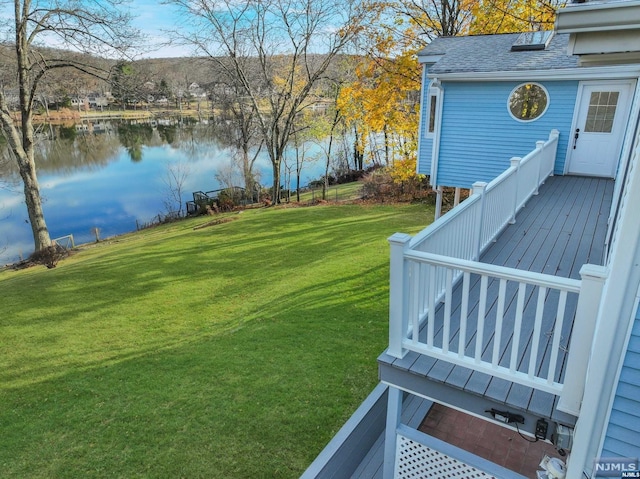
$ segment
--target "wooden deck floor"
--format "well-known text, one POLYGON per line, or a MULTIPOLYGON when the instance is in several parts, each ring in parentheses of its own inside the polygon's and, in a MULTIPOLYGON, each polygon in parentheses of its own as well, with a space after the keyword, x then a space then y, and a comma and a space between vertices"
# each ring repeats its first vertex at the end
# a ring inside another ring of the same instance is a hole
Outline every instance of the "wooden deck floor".
MULTIPOLYGON (((579 271, 584 263, 602 264, 607 223, 613 191, 614 180, 580 177, 562 176, 549 178, 540 190, 540 194, 532 198, 516 219, 516 224, 508 226, 499 238, 481 257, 482 262, 514 268, 579 279, 579 271)), ((408 371, 419 377, 503 404, 509 405, 534 414, 552 417, 557 399, 554 395, 535 390, 443 361, 411 352, 403 359, 396 359, 384 353, 379 358, 379 364, 393 366, 381 371, 382 379, 393 384, 393 369, 408 371)), ((525 334, 518 350, 521 355, 520 362, 528 361, 529 349, 526 342, 530 341, 525 334)), ((569 322, 563 333, 563 344, 568 343, 573 322, 569 322)), ((510 344, 505 340, 501 356, 507 359, 510 355, 510 344)), ((564 361, 562 357, 557 367, 561 378, 563 373, 564 361)), ((486 352, 492 350, 492 338, 488 338, 485 347, 486 352)), ((544 369, 548 354, 542 357, 538 368, 544 369)), ((469 297, 479 297, 472 289, 469 297)), ((575 305, 567 304, 575 312, 575 305)), ((475 327, 469 322, 468 327, 475 327)))

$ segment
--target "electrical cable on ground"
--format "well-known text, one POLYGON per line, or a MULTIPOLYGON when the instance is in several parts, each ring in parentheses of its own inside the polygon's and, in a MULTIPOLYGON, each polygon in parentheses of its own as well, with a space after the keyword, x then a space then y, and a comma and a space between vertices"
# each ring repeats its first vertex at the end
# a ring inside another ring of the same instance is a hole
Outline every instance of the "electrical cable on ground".
POLYGON ((535 440, 532 440, 526 437, 521 433, 519 429, 518 422, 515 422, 516 429, 518 433, 522 438, 528 442, 533 443, 538 442, 539 438, 536 437, 535 440))

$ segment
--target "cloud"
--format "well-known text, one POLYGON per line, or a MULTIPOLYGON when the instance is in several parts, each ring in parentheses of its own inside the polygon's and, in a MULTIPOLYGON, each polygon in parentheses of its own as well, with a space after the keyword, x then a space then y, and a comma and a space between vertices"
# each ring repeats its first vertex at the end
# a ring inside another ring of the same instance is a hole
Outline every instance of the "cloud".
POLYGON ((4 212, 0 214, 0 218, 6 216, 5 212, 13 209, 24 204, 24 197, 20 193, 16 195, 0 195, 0 211, 4 212))

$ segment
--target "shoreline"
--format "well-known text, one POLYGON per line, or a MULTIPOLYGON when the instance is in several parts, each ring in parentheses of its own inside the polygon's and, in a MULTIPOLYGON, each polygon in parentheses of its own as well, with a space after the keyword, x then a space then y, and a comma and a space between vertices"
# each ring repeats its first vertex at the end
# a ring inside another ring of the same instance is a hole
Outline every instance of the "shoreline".
MULTIPOLYGON (((209 117, 213 112, 208 109, 174 109, 111 110, 105 111, 77 111, 69 109, 60 109, 62 110, 51 111, 47 114, 33 114, 33 123, 40 123, 63 124, 71 122, 77 123, 86 120, 132 119, 152 119, 158 117, 176 116, 179 117, 209 117)), ((13 112, 12 117, 16 123, 20 123, 20 116, 19 112, 13 112)))

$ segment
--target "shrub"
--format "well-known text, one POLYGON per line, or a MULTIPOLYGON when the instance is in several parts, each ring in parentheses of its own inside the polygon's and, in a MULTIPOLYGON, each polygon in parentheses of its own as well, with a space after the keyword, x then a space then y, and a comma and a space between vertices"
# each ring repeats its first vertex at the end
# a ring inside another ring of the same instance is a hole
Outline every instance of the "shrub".
POLYGON ((429 197, 431 193, 426 176, 417 174, 415 170, 415 160, 407 159, 409 160, 398 160, 390 167, 375 169, 366 175, 363 180, 364 186, 363 188, 365 197, 379 201, 391 200, 400 201, 412 201, 418 199, 422 200, 429 197))
POLYGON ((50 269, 55 268, 60 260, 68 256, 68 251, 64 248, 56 243, 55 243, 39 251, 34 252, 29 259, 30 262, 36 264, 41 264, 50 269))
POLYGON ((393 182, 387 170, 385 169, 378 169, 380 170, 373 171, 364 176, 363 181, 363 194, 364 198, 371 199, 382 202, 387 198, 392 197, 392 184, 393 182))

